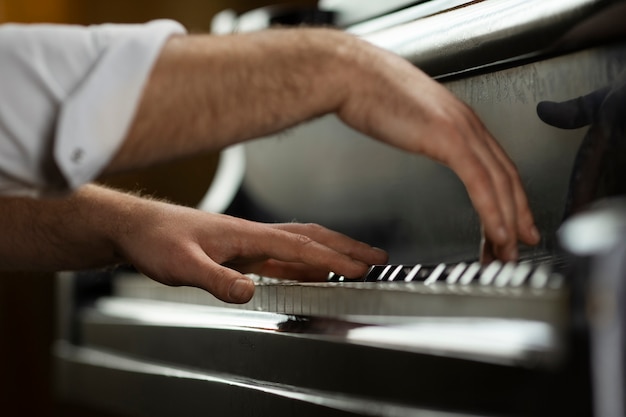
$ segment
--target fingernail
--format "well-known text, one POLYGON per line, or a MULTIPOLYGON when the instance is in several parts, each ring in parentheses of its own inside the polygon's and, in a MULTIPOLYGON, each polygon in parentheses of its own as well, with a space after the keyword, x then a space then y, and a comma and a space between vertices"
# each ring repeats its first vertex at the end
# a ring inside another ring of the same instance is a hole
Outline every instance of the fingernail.
POLYGON ((238 279, 232 283, 229 289, 228 295, 230 300, 234 302, 244 302, 248 301, 251 297, 252 282, 246 279, 238 279))

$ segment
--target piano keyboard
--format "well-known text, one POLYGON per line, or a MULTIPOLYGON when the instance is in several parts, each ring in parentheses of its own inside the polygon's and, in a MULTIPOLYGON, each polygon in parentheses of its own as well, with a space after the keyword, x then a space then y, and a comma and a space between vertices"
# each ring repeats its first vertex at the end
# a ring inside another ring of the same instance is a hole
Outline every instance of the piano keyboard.
POLYGON ((370 268, 365 276, 357 279, 350 279, 331 273, 328 279, 329 282, 366 282, 387 283, 418 282, 428 285, 439 283, 450 285, 464 285, 477 284, 483 286, 493 286, 499 288, 529 286, 536 289, 547 288, 557 289, 561 287, 563 279, 561 275, 555 271, 556 262, 549 262, 545 261, 538 264, 529 261, 504 263, 495 261, 483 267, 478 261, 469 263, 463 262, 449 265, 442 263, 435 265, 375 265, 370 268))
POLYGON ((567 292, 562 277, 554 266, 559 263, 551 259, 535 259, 514 263, 493 262, 484 266, 476 262, 432 265, 374 265, 364 277, 356 280, 349 280, 341 276, 331 275, 327 282, 302 282, 253 277, 256 287, 254 297, 247 304, 235 305, 221 302, 203 290, 186 287, 167 287, 134 273, 117 276, 114 281, 114 296, 140 298, 297 315, 328 317, 336 318, 350 316, 382 321, 387 317, 493 317, 538 320, 554 322, 566 316, 567 302, 567 292))

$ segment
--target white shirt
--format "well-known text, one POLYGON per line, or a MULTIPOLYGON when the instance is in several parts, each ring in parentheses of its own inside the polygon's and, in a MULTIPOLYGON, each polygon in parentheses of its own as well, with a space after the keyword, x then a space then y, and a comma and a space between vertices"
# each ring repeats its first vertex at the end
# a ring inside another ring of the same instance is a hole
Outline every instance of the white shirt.
POLYGON ((41 196, 65 193, 95 179, 116 153, 129 128, 143 89, 153 66, 166 39, 173 34, 186 32, 180 24, 166 19, 142 25, 122 25, 110 24, 86 27, 63 25, 29 25, 7 24, 0 25, 0 195, 18 195, 41 196))

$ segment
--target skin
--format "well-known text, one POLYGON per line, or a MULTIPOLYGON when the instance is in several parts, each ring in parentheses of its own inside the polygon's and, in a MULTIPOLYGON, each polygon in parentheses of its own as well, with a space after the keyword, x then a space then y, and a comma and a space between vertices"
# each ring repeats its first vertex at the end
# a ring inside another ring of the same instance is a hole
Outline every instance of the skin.
POLYGON ((490 256, 504 260, 516 260, 518 241, 531 245, 538 244, 539 237, 518 172, 513 163, 472 110, 443 87, 404 59, 344 33, 328 29, 277 29, 257 33, 222 36, 197 35, 173 37, 165 46, 148 83, 135 120, 121 149, 107 170, 113 172, 201 151, 221 149, 225 146, 274 133, 327 113, 336 113, 343 122, 373 138, 409 152, 422 154, 450 167, 463 182, 483 224, 486 243, 490 256))
POLYGON ((248 301, 254 293, 254 285, 242 273, 253 273, 290 279, 322 281, 331 270, 352 278, 362 276, 371 264, 385 263, 388 255, 383 251, 314 224, 262 224, 220 214, 207 213, 194 209, 136 196, 94 185, 86 185, 65 199, 34 200, 27 198, 5 198, 0 206, 3 234, 0 244, 0 265, 7 270, 20 269, 27 265, 32 269, 43 270, 82 269, 99 267, 120 263, 129 263, 154 280, 170 286, 188 285, 204 289, 226 302, 241 303, 248 301))
MULTIPOLYGON (((506 260, 517 259, 517 243, 537 244, 539 238, 516 167, 470 108, 414 66, 403 59, 339 31, 327 29, 277 29, 257 33, 222 36, 197 35, 172 37, 165 45, 151 73, 132 124, 120 149, 103 173, 125 171, 200 152, 219 150, 229 145, 274 133, 327 113, 336 113, 343 122, 375 139, 404 150, 427 156, 450 167, 464 183, 482 222, 489 256, 506 260)), ((0 240, 0 263, 6 268, 79 269, 127 261, 155 280, 170 285, 189 285, 203 288, 227 302, 245 302, 253 295, 253 284, 240 273, 252 272, 285 278, 324 279, 329 270, 350 277, 362 276, 368 265, 387 262, 386 253, 316 225, 285 224, 265 225, 136 197, 95 186, 85 186, 66 199, 41 201, 6 197, 0 206, 4 238, 0 240)))

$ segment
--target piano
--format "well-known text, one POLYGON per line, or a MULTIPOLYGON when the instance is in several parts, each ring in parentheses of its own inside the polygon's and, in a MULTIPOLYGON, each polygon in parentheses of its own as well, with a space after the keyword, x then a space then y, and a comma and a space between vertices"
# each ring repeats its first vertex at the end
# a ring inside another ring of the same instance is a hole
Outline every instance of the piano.
POLYGON ((350 280, 333 274, 323 283, 287 281, 255 276, 256 296, 246 305, 226 305, 199 289, 164 287, 129 269, 59 274, 58 340, 54 349, 57 394, 61 399, 127 416, 229 415, 240 416, 616 416, 625 415, 626 239, 626 138, 623 110, 626 105, 626 2, 621 0, 489 0, 371 1, 321 0, 316 7, 266 7, 239 16, 227 10, 213 19, 214 32, 250 31, 276 24, 330 24, 403 56, 433 76, 474 109, 518 166, 543 238, 539 248, 522 247, 520 262, 480 264, 477 259, 480 225, 461 183, 448 169, 418 156, 409 155, 363 137, 330 115, 287 132, 290 138, 266 137, 226 152, 246 162, 221 207, 227 213, 261 221, 301 221, 318 223, 389 250, 390 264, 372 266, 364 278, 350 280), (548 103, 580 98, 576 103, 609 103, 594 107, 589 121, 578 120, 570 108, 548 103))

